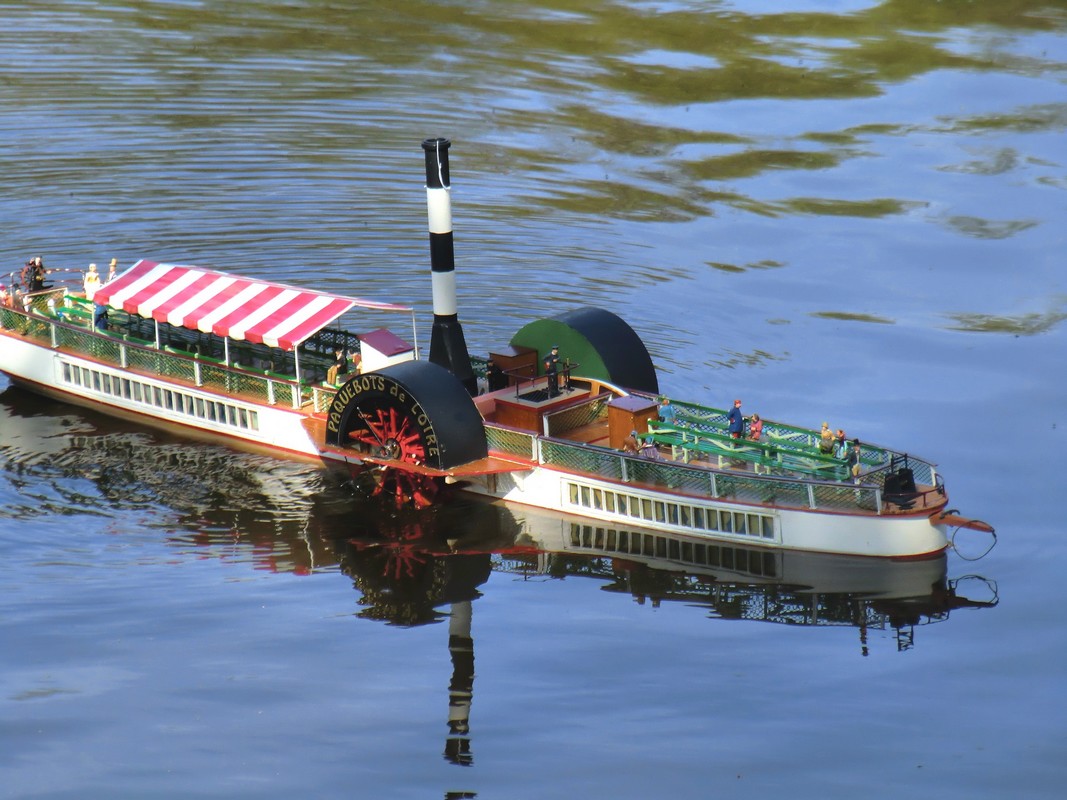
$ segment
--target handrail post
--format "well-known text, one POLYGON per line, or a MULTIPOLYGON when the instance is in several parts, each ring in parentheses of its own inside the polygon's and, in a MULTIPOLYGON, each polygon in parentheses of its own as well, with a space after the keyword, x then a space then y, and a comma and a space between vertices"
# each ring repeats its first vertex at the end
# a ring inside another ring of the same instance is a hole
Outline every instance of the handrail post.
POLYGON ((809 508, 814 509, 816 508, 816 502, 814 492, 814 488, 812 484, 807 484, 807 489, 809 508))

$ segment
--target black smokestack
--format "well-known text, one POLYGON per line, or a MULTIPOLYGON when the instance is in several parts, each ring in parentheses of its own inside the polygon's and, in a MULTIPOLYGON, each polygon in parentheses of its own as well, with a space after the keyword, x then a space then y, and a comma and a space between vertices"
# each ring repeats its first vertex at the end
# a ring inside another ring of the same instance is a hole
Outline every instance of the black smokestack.
POLYGON ((425 155, 434 319, 432 329, 429 360, 451 371, 464 385, 472 396, 477 392, 477 382, 473 372, 462 329, 458 320, 457 307, 448 157, 449 140, 445 138, 425 139, 422 143, 425 155))

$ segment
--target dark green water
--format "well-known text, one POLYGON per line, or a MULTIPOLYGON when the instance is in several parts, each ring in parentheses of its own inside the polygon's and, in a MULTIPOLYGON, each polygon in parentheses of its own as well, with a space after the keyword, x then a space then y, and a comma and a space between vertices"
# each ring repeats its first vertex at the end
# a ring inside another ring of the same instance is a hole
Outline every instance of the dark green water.
MULTIPOLYGON (((431 302, 421 139, 450 137, 460 315, 472 353, 485 353, 530 320, 588 303, 617 311, 645 338, 668 393, 724 407, 735 395, 764 417, 832 426, 939 461, 955 506, 998 527, 998 547, 975 563, 952 551, 944 562, 945 588, 994 608, 875 604, 851 565, 816 565, 842 592, 764 585, 748 569, 666 571, 666 564, 570 552, 539 556, 513 546, 525 515, 465 505, 412 519, 384 513, 314 469, 164 437, 9 390, 0 395, 0 798, 168 797, 567 797, 1059 797, 1067 775, 1061 598, 1067 301, 1063 263, 1067 201, 1067 5, 1061 2, 393 2, 0 2, 0 256, 5 274, 39 253, 52 268, 149 259, 190 263, 415 306, 428 342, 431 302), (463 641, 448 634, 469 613, 475 668, 463 641), (469 730, 446 724, 469 713, 469 730)), ((962 539, 962 555, 979 554, 985 543, 962 539)))

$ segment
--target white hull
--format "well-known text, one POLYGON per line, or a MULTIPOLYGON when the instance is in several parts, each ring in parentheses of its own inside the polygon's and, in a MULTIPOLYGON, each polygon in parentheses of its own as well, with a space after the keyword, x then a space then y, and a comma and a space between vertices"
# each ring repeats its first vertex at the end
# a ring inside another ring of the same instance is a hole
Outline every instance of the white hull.
POLYGON ((943 552, 948 542, 943 529, 933 525, 926 514, 892 517, 811 510, 798 510, 653 491, 618 482, 565 472, 541 465, 522 472, 479 476, 464 487, 467 491, 513 503, 562 512, 613 525, 668 531, 718 540, 816 552, 883 557, 918 557, 943 552))
MULTIPOLYGON (((944 529, 930 523, 929 510, 886 515, 865 509, 871 489, 843 488, 855 510, 776 505, 709 491, 659 488, 545 464, 519 461, 505 471, 456 475, 470 492, 505 501, 584 517, 611 525, 630 526, 760 546, 876 557, 921 557, 943 551, 948 544, 944 529)), ((170 380, 165 374, 147 375, 145 369, 126 369, 127 350, 107 363, 94 357, 93 339, 78 352, 48 347, 47 343, 4 330, 0 369, 28 387, 106 413, 136 418, 169 427, 177 426, 213 437, 224 437, 252 448, 354 468, 365 466, 360 450, 325 443, 320 436, 326 419, 301 403, 267 402, 225 392, 216 374, 214 387, 200 386, 198 365, 194 380, 170 380)), ((541 437, 525 432, 533 452, 541 454, 541 437)), ((269 388, 264 396, 275 401, 275 390, 269 379, 256 378, 269 388)), ((175 359, 160 353, 163 373, 175 359)), ((140 358, 155 359, 154 351, 139 347, 140 358)), ((187 357, 181 362, 188 371, 196 361, 187 357)))
POLYGON ((254 446, 295 455, 319 457, 319 451, 304 425, 306 415, 294 410, 247 401, 126 371, 68 353, 58 352, 10 335, 3 340, 4 353, 0 358, 0 370, 32 389, 42 391, 101 412, 141 418, 147 421, 191 428, 208 435, 236 439, 254 446))

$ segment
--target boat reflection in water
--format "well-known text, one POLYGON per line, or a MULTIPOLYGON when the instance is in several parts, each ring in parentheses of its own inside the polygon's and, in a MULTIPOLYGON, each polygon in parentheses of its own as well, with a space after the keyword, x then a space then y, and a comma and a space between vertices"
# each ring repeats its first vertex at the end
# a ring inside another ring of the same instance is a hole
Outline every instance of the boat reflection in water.
POLYGON ((526 559, 513 558, 499 568, 522 570, 533 568, 547 574, 587 575, 607 581, 602 588, 632 596, 636 601, 657 606, 666 600, 707 607, 709 617, 817 626, 850 625, 859 629, 863 655, 867 655, 866 634, 870 629, 895 630, 898 651, 914 646, 914 626, 946 620, 951 610, 967 607, 990 607, 998 603, 994 583, 976 576, 949 580, 945 553, 921 560, 870 558, 741 545, 675 534, 598 526, 579 519, 551 518, 539 513, 521 515, 524 532, 541 552, 533 565, 526 559), (963 593, 974 589, 984 599, 970 600, 963 593))
POLYGON ((867 637, 870 630, 892 631, 898 652, 914 647, 916 627, 947 620, 952 611, 963 608, 990 608, 998 603, 996 584, 977 576, 948 579, 946 554, 920 560, 875 559, 743 546, 667 533, 598 526, 586 520, 546 511, 455 500, 441 509, 391 518, 388 524, 338 539, 342 570, 352 577, 364 608, 359 615, 400 625, 415 625, 448 619, 453 676, 449 688, 449 733, 444 756, 458 765, 471 763, 469 715, 473 695, 474 645, 471 635, 472 606, 493 572, 545 579, 594 578, 596 586, 654 606, 673 601, 707 608, 709 617, 814 626, 854 626, 858 631, 861 655, 869 655, 867 637))
MULTIPOLYGON (((915 647, 917 627, 945 621, 957 609, 993 607, 998 601, 995 583, 974 575, 949 579, 947 555, 909 560, 830 555, 743 545, 671 533, 611 527, 549 511, 508 506, 460 496, 423 510, 399 509, 376 498, 377 486, 344 484, 322 469, 190 442, 9 389, 0 396, 0 473, 36 481, 37 497, 50 482, 52 503, 70 506, 60 512, 148 508, 170 546, 266 570, 299 574, 341 571, 353 581, 362 618, 407 627, 447 621, 452 665, 445 758, 459 765, 472 763, 469 721, 474 679, 473 607, 495 572, 541 579, 592 578, 591 588, 616 592, 652 606, 675 602, 707 609, 707 617, 812 626, 851 626, 857 629, 861 655, 868 655, 868 632, 890 632, 900 652, 915 647), (89 477, 97 486, 100 497, 89 497, 80 482, 89 477)), ((25 513, 40 514, 41 504, 26 502, 25 513)), ((20 506, 14 503, 3 513, 18 516, 20 506)))

